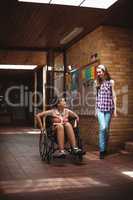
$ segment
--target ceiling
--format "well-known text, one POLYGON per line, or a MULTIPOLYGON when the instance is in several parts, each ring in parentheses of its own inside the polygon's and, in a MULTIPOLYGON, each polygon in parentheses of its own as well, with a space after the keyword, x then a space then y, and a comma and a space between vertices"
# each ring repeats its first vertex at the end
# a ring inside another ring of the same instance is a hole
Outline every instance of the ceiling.
MULTIPOLYGON (((6 70, 2 70, 1 68, 0 73, 0 82, 4 82, 6 84, 9 82, 7 81, 13 80, 17 80, 18 83, 20 81, 21 83, 23 79, 24 83, 25 81, 30 80, 34 78, 33 73, 33 71, 31 70, 8 70, 10 69, 6 70)), ((1 83, 0 86, 1 88, 1 83)))
POLYGON ((42 4, 26 3, 19 2, 16 0, 1 0, 0 3, 0 50, 32 51, 42 51, 50 49, 56 49, 61 50, 69 47, 75 42, 93 30, 100 25, 112 25, 130 28, 133 28, 132 20, 133 16, 133 13, 131 9, 133 2, 132 0, 119 0, 111 7, 107 10, 90 8, 84 8, 71 6, 51 5, 42 4), (70 42, 64 45, 60 44, 61 39, 71 32, 75 27, 83 27, 82 33, 80 34, 70 42))

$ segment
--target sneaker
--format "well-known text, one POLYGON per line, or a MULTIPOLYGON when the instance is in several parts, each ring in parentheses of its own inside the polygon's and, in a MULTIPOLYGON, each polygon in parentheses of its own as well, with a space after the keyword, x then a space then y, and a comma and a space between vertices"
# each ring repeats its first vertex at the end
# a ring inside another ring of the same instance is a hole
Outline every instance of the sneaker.
POLYGON ((66 156, 70 154, 69 150, 64 150, 64 153, 66 156))
POLYGON ((66 156, 66 152, 63 150, 56 150, 53 154, 54 157, 65 157, 66 156))
POLYGON ((79 154, 83 151, 77 147, 74 147, 72 150, 73 153, 75 154, 79 154))

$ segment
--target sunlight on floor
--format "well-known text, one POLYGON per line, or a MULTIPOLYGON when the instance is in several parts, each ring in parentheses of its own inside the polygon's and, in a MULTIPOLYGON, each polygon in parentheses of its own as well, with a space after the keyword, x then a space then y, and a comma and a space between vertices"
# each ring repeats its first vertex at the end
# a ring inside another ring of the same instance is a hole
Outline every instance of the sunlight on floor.
POLYGON ((28 129, 22 128, 18 129, 20 128, 13 129, 9 128, 11 129, 6 128, 8 129, 2 129, 0 130, 0 134, 12 135, 13 134, 40 134, 40 130, 38 129, 28 129))
POLYGON ((126 175, 132 178, 133 178, 133 171, 123 171, 122 174, 126 175))
POLYGON ((48 191, 58 190, 65 189, 74 189, 81 188, 100 187, 108 187, 109 185, 95 180, 89 177, 76 177, 72 178, 50 178, 46 179, 28 180, 9 181, 1 181, 0 183, 0 187, 4 193, 8 194, 15 193, 33 192, 48 191))
POLYGON ((30 134, 40 134, 40 130, 37 130, 33 131, 28 131, 25 133, 30 134))

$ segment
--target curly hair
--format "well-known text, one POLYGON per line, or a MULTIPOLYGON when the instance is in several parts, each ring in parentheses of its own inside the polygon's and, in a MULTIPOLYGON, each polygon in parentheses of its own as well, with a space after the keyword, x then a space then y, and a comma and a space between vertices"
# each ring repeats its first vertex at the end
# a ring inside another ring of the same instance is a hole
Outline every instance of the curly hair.
POLYGON ((57 96, 53 97, 53 98, 50 102, 50 107, 53 108, 57 108, 58 104, 62 101, 63 97, 60 97, 57 96))

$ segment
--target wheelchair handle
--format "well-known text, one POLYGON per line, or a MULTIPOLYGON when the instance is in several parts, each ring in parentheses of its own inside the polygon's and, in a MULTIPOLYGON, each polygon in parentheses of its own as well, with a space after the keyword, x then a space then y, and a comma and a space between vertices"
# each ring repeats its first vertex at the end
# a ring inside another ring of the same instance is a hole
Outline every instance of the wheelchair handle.
POLYGON ((40 130, 42 135, 43 133, 44 135, 45 130, 46 129, 42 129, 40 130))
POLYGON ((78 123, 76 119, 75 118, 74 124, 74 128, 76 128, 78 123))

